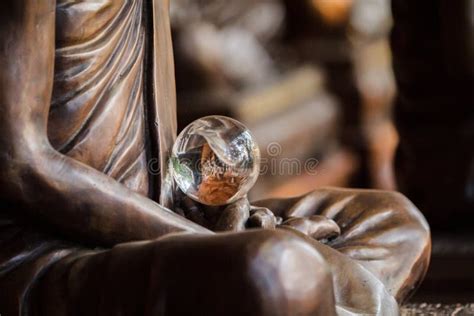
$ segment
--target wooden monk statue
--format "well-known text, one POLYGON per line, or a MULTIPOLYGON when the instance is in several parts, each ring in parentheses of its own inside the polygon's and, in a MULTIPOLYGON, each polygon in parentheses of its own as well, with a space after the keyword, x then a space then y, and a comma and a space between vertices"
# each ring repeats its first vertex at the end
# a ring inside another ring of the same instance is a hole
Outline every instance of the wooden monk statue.
POLYGON ((417 287, 427 268, 430 251, 430 232, 425 220, 412 203, 398 193, 324 188, 299 198, 258 202, 259 209, 241 201, 227 207, 218 221, 233 232, 216 233, 174 212, 166 165, 176 130, 174 79, 167 0, 2 0, 0 6, 0 310, 1 316, 118 315, 303 315, 362 314, 397 315, 399 304, 417 287), (249 221, 264 227, 241 232, 247 225, 234 224, 249 221), (272 224, 273 214, 284 219, 281 225, 272 224), (154 172, 149 171, 153 161, 154 172))

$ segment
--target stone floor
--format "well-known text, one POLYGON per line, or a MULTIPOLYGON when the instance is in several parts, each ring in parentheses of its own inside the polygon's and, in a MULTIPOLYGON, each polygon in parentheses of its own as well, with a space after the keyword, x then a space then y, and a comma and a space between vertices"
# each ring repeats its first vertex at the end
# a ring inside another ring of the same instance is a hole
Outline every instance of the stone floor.
POLYGON ((419 304, 412 304, 406 305, 402 308, 401 313, 402 316, 410 316, 421 315, 430 316, 434 315, 438 316, 457 315, 459 316, 464 315, 474 315, 474 304, 464 304, 466 305, 458 304, 448 305, 436 304, 432 304, 423 303, 419 304))
POLYGON ((417 315, 474 315, 474 234, 457 232, 450 235, 442 234, 434 234, 433 241, 433 248, 430 267, 427 276, 419 289, 406 305, 401 309, 401 314, 406 316, 417 315))

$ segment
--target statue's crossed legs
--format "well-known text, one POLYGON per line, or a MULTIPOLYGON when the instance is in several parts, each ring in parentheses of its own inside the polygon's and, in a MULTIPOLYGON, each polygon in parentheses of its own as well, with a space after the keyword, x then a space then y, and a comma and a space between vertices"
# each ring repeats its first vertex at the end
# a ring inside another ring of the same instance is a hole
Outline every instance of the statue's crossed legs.
POLYGON ((341 236, 324 244, 289 228, 272 230, 254 230, 241 233, 227 233, 214 235, 172 234, 157 240, 120 244, 109 250, 89 250, 73 248, 52 252, 16 268, 17 283, 23 281, 17 277, 59 257, 39 277, 26 280, 32 284, 29 288, 23 308, 34 310, 34 315, 244 315, 323 315, 351 313, 389 315, 398 313, 397 303, 405 299, 421 280, 428 266, 430 247, 429 230, 423 218, 413 205, 401 195, 389 192, 334 189, 321 189, 301 198, 266 201, 257 204, 270 207, 277 215, 305 217, 315 214, 326 216, 335 220, 341 228, 341 236))

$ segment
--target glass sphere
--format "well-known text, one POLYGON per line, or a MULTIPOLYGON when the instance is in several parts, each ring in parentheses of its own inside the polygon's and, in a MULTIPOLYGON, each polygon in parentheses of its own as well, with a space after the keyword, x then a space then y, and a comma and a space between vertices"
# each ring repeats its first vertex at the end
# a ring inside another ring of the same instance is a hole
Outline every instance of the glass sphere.
POLYGON ((197 120, 190 124, 180 133, 173 147, 170 169, 179 188, 189 197, 201 203, 208 205, 223 205, 231 203, 245 196, 255 183, 259 175, 260 153, 258 146, 254 138, 246 127, 236 120, 222 116, 209 116, 197 120))

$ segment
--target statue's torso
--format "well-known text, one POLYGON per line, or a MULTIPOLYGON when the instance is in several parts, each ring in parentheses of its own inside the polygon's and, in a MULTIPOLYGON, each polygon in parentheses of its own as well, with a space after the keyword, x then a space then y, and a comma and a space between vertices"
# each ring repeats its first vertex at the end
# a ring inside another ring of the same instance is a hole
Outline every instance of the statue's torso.
POLYGON ((56 57, 53 96, 49 119, 48 132, 50 140, 54 147, 65 154, 111 176, 135 191, 147 195, 149 182, 147 170, 146 115, 144 93, 145 81, 144 69, 146 28, 143 12, 143 0, 102 0, 98 1, 58 0, 56 14, 56 57))

